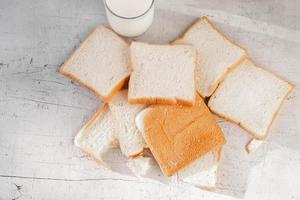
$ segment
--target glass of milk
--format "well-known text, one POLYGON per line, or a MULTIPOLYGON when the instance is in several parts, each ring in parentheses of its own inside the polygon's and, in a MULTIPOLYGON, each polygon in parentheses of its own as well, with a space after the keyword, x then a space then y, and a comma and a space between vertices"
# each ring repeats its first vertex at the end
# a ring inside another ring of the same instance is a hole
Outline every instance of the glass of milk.
POLYGON ((154 14, 154 0, 104 0, 105 8, 108 21, 113 30, 119 34, 128 37, 134 37, 142 34, 149 28, 152 23, 154 14))

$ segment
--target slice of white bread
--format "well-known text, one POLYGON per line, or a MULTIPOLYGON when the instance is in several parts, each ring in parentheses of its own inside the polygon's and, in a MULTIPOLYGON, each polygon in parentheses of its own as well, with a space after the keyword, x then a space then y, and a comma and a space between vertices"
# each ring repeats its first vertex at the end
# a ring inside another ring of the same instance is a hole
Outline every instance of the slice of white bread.
MULTIPOLYGON (((187 183, 204 189, 211 190, 215 189, 216 185, 217 177, 217 173, 219 162, 220 161, 222 148, 216 148, 206 154, 202 157, 194 161, 178 172, 179 181, 187 183)), ((128 164, 128 167, 132 170, 134 174, 138 176, 142 176, 148 173, 152 168, 151 162, 154 162, 154 159, 151 157, 141 157, 141 159, 135 160, 136 159, 131 159, 128 164)), ((136 122, 137 126, 142 133, 144 127, 143 123, 143 119, 144 115, 142 114, 136 117, 136 122)))
POLYGON ((110 148, 117 147, 118 143, 116 131, 115 126, 115 121, 114 117, 106 104, 104 106, 97 111, 97 112, 83 127, 76 136, 74 142, 76 146, 77 146, 94 158, 98 162, 106 167, 108 167, 103 161, 102 157, 110 148))
POLYGON ((217 148, 209 152, 202 157, 194 161, 186 167, 179 171, 178 173, 179 181, 182 181, 193 185, 204 189, 211 190, 215 189, 217 180, 217 177, 218 167, 221 155, 222 148, 217 148))
POLYGON ((176 103, 189 105, 193 105, 195 101, 195 82, 194 73, 196 61, 196 51, 191 45, 154 45, 138 42, 133 42, 130 47, 130 55, 131 65, 133 69, 129 83, 129 90, 128 97, 129 103, 140 104, 154 104, 158 103, 165 104, 176 104, 176 103))
POLYGON ((109 103, 109 106, 117 122, 117 126, 119 127, 118 131, 118 135, 120 146, 122 152, 125 156, 130 157, 135 156, 141 153, 146 146, 144 139, 140 132, 137 128, 135 124, 135 117, 140 111, 146 107, 146 105, 137 105, 129 104, 127 96, 128 90, 122 90, 117 93, 109 103))
POLYGON ((246 144, 245 148, 248 154, 249 152, 249 154, 255 152, 261 145, 265 143, 266 140, 259 140, 252 138, 251 138, 249 142, 246 144))
POLYGON ((252 134, 255 139, 263 139, 267 137, 267 132, 283 101, 293 87, 292 85, 269 72, 257 66, 250 60, 246 59, 234 70, 228 74, 225 79, 211 97, 208 103, 209 108, 215 113, 220 116, 236 123, 252 134))
POLYGON ((140 156, 136 156, 138 157, 128 159, 127 164, 128 167, 136 176, 141 177, 147 175, 153 166, 152 165, 153 159, 150 157, 140 156))
POLYGON ((138 114, 136 118, 136 125, 143 135, 145 140, 153 155, 165 175, 170 176, 174 174, 194 161, 200 158, 217 147, 221 147, 226 141, 221 129, 217 124, 213 116, 205 104, 201 97, 197 96, 195 105, 191 107, 176 105, 153 105, 145 109, 138 114))
POLYGON ((129 45, 120 37, 108 28, 99 25, 86 39, 80 46, 60 68, 61 73, 75 80, 91 90, 102 100, 107 102, 123 85, 129 76, 130 75, 129 58, 128 51, 129 45))
POLYGON ((202 97, 209 97, 214 92, 218 85, 223 79, 228 71, 236 66, 245 58, 247 54, 246 50, 234 44, 230 41, 221 33, 214 27, 207 17, 201 17, 186 31, 182 37, 174 41, 173 44, 190 44, 194 46, 197 50, 200 55, 197 60, 197 64, 195 72, 196 84, 196 88, 202 97))

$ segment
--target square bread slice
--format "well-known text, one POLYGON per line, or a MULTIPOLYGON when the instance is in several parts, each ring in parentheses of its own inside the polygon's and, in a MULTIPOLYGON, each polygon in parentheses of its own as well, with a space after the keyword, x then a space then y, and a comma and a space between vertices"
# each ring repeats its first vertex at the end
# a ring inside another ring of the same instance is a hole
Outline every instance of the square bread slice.
POLYGON ((115 118, 118 123, 117 126, 119 127, 118 132, 118 136, 121 150, 124 155, 128 157, 132 157, 137 155, 141 153, 146 146, 145 142, 142 135, 136 126, 135 122, 135 118, 138 113, 146 107, 146 105, 137 105, 129 104, 127 96, 128 90, 123 90, 118 92, 109 103, 109 107, 115 118))
POLYGON ((198 50, 199 56, 197 59, 197 63, 195 72, 196 84, 196 88, 199 93, 202 97, 209 97, 214 92, 218 85, 223 79, 229 70, 233 68, 239 64, 242 60, 246 58, 247 53, 246 50, 236 45, 229 40, 220 32, 214 27, 207 17, 202 17, 194 23, 184 34, 182 37, 174 41, 173 44, 191 44, 198 50))
POLYGON ((222 148, 217 148, 209 152, 202 157, 194 161, 186 167, 179 171, 178 174, 179 181, 185 182, 200 188, 208 190, 213 190, 216 188, 217 176, 219 161, 220 161, 222 148))
POLYGON ((99 109, 93 117, 89 120, 87 124, 83 126, 83 127, 76 136, 74 142, 76 146, 80 148, 94 158, 98 162, 106 167, 108 167, 103 161, 102 156, 110 149, 118 146, 118 142, 117 137, 115 126, 115 120, 107 105, 105 105, 99 109))
POLYGON ((211 97, 208 104, 209 108, 215 113, 223 118, 228 119, 236 123, 245 129, 257 139, 262 139, 266 138, 268 130, 272 122, 284 99, 292 89, 292 85, 269 72, 262 69, 263 68, 257 67, 251 60, 246 59, 234 70, 228 75, 211 97))
POLYGON ((140 104, 154 104, 158 103, 165 104, 175 104, 177 103, 187 105, 193 105, 195 101, 195 82, 194 74, 196 59, 196 51, 191 45, 153 45, 137 42, 133 42, 130 47, 130 53, 131 65, 133 69, 129 83, 129 92, 128 97, 129 103, 140 104))
POLYGON ((92 91, 102 100, 106 102, 121 88, 128 78, 130 74, 129 59, 128 51, 129 45, 120 37, 108 28, 99 25, 86 39, 80 46, 60 68, 61 73, 80 83, 92 91))
POLYGON ((147 144, 163 172, 168 176, 170 176, 194 161, 200 158, 212 150, 223 145, 226 141, 223 133, 221 129, 217 124, 213 116, 199 95, 197 96, 195 105, 191 107, 187 107, 179 105, 172 106, 170 105, 153 105, 145 109, 138 114, 136 118, 136 123, 138 128, 142 133, 147 144))
MULTIPOLYGON (((191 163, 177 173, 178 174, 179 182, 184 182, 203 189, 210 190, 214 190, 216 187, 218 169, 219 163, 221 158, 222 148, 217 148, 207 153, 207 154, 191 163)), ((153 156, 147 155, 149 156, 139 156, 132 158, 128 160, 127 165, 132 172, 137 176, 144 176, 150 173, 154 168, 154 161, 153 156)), ((136 118, 136 123, 142 123, 140 119, 136 118)), ((143 126, 140 124, 139 127, 143 126)))

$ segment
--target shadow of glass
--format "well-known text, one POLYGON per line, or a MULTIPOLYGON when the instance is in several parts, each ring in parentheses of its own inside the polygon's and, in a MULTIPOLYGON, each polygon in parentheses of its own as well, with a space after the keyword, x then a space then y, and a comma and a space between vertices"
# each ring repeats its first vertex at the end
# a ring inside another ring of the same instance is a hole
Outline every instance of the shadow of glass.
POLYGON ((186 29, 196 18, 193 16, 185 15, 183 14, 170 11, 161 9, 156 9, 154 19, 152 24, 148 30, 142 35, 133 39, 135 40, 147 42, 151 43, 164 44, 174 40, 180 36, 182 35, 182 34, 186 29))

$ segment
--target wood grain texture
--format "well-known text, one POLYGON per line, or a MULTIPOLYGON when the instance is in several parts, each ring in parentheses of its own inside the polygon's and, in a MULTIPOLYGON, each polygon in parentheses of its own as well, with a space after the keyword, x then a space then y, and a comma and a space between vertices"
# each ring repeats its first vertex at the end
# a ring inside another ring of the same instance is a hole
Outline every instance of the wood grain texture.
POLYGON ((117 150, 110 153, 107 159, 117 172, 108 171, 102 168, 73 145, 73 139, 76 133, 101 105, 101 101, 87 90, 59 74, 59 67, 70 54, 97 24, 107 24, 102 0, 81 1, 77 0, 28 0, 24 1, 14 0, 0 0, 0 184, 0 200, 15 199, 167 199, 300 199, 300 193, 300 103, 299 99, 300 69, 300 25, 298 21, 300 14, 300 5, 298 0, 245 1, 237 0, 219 1, 177 0, 171 1, 156 0, 155 20, 150 29, 135 40, 157 43, 165 43, 175 39, 199 16, 206 15, 230 38, 238 44, 248 49, 250 55, 256 63, 294 83, 296 87, 285 102, 270 130, 270 139, 253 154, 248 155, 243 148, 250 138, 246 132, 237 126, 219 119, 218 120, 226 135, 228 143, 225 147, 220 167, 216 192, 209 192, 184 184, 178 183, 176 178, 164 179, 158 169, 153 178, 138 178, 133 176, 125 166, 125 160, 117 150))

